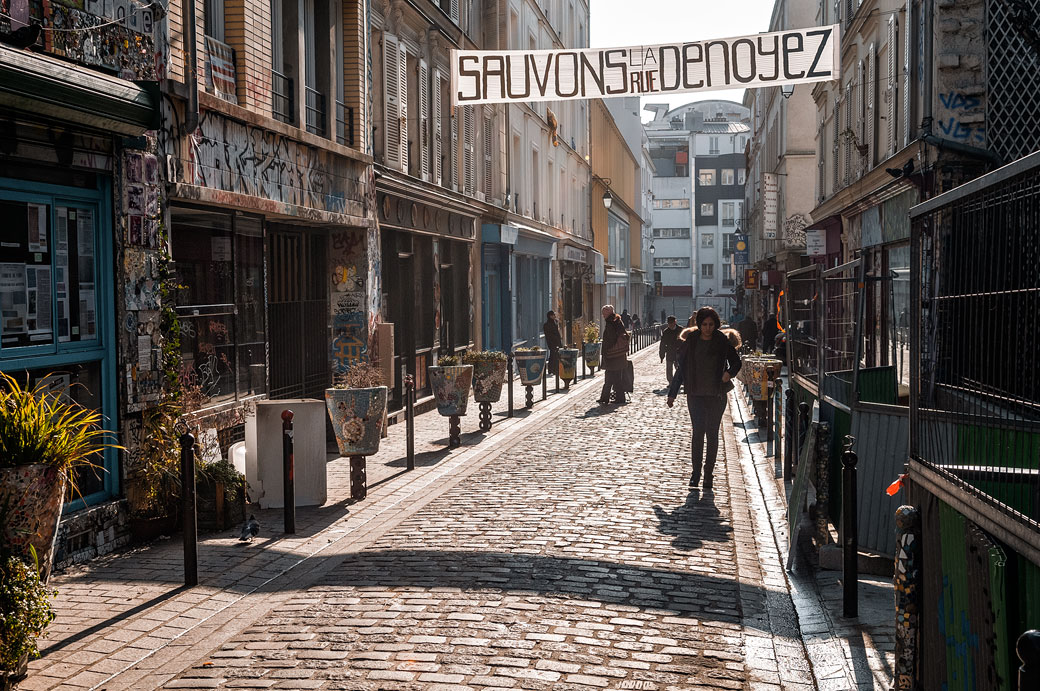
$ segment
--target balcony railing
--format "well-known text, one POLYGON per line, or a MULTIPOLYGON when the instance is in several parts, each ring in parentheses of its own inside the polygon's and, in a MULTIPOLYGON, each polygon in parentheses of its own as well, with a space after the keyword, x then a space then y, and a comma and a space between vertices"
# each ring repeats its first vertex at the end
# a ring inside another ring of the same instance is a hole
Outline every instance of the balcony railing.
POLYGON ((309 132, 323 137, 327 135, 326 114, 326 98, 325 94, 309 87, 305 87, 305 107, 306 129, 309 132))
POLYGON ((272 114, 275 119, 288 124, 293 124, 295 120, 294 88, 293 79, 272 69, 272 114))
POLYGON ((339 144, 350 146, 354 146, 354 111, 352 107, 347 106, 343 103, 337 100, 336 103, 336 139, 339 144))

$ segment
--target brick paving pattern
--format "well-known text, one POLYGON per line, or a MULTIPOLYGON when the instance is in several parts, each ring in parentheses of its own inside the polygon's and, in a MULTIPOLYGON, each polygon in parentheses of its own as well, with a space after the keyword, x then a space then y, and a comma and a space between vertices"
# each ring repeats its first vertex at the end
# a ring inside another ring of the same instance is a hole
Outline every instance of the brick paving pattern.
POLYGON ((690 440, 685 406, 664 407, 663 375, 651 348, 636 358, 637 390, 631 404, 604 409, 596 405, 601 375, 523 412, 523 387, 515 387, 519 418, 502 420, 486 435, 476 431, 476 410, 463 420, 463 447, 447 450, 447 420, 433 413, 417 417, 417 471, 403 474, 404 425, 393 425, 379 455, 370 461, 370 497, 357 504, 350 503, 346 460, 329 463, 329 504, 297 512, 297 535, 282 536, 280 511, 261 512, 262 535, 247 547, 229 535, 210 536, 200 544, 200 587, 181 590, 181 544, 174 539, 95 562, 56 576, 59 617, 40 646, 46 656, 32 663, 23 689, 74 688, 255 688, 392 690, 585 689, 805 689, 816 688, 772 525, 748 452, 732 432, 725 433, 713 496, 687 489, 690 440))

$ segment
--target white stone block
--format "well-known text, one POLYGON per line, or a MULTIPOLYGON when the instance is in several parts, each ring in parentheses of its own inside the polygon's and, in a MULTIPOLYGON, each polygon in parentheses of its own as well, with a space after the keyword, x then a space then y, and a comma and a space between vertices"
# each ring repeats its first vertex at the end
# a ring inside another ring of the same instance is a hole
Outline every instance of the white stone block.
POLYGON ((281 399, 256 403, 256 414, 246 419, 246 444, 245 465, 250 501, 259 504, 262 509, 283 508, 283 465, 282 412, 287 409, 293 411, 295 506, 321 506, 327 501, 325 422, 327 413, 324 401, 312 399, 281 399))

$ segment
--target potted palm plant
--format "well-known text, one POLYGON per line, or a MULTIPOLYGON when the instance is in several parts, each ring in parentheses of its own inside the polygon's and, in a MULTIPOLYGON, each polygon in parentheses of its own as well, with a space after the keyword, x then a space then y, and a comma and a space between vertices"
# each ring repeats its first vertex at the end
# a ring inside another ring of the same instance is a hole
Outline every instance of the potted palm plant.
POLYGON ((344 373, 337 373, 333 387, 325 390, 326 403, 340 452, 344 456, 362 456, 373 455, 378 451, 383 422, 387 406, 387 387, 383 385, 382 371, 368 363, 357 363, 344 373))
POLYGON ((74 479, 73 470, 94 465, 93 460, 108 447, 120 448, 113 443, 111 432, 101 427, 102 415, 77 403, 69 395, 69 387, 52 388, 53 376, 44 377, 32 388, 8 374, 0 372, 0 549, 0 592, 3 634, 0 649, 0 680, 3 684, 24 674, 29 654, 35 652, 35 641, 52 617, 45 605, 45 594, 40 589, 50 576, 55 538, 67 487, 74 479))
POLYGON ((589 323, 585 328, 584 332, 583 355, 587 366, 592 367, 598 367, 600 363, 601 342, 599 340, 599 327, 594 323, 589 323))
POLYGON ((436 401, 437 409, 440 415, 448 417, 465 415, 467 409, 471 384, 473 379, 473 365, 461 364, 458 356, 452 355, 439 357, 437 365, 428 367, 429 378, 436 401))

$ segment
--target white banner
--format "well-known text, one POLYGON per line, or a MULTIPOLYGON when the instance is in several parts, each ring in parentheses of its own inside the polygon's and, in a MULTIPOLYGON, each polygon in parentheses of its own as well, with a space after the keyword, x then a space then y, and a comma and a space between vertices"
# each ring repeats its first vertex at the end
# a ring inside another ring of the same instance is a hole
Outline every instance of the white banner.
POLYGON ((770 173, 763 173, 763 238, 767 240, 774 240, 777 238, 778 186, 778 176, 770 173))
POLYGON ((839 76, 839 25, 833 25, 732 38, 674 44, 598 49, 553 50, 467 51, 451 50, 452 105, 616 97, 692 92, 836 80, 839 76))

